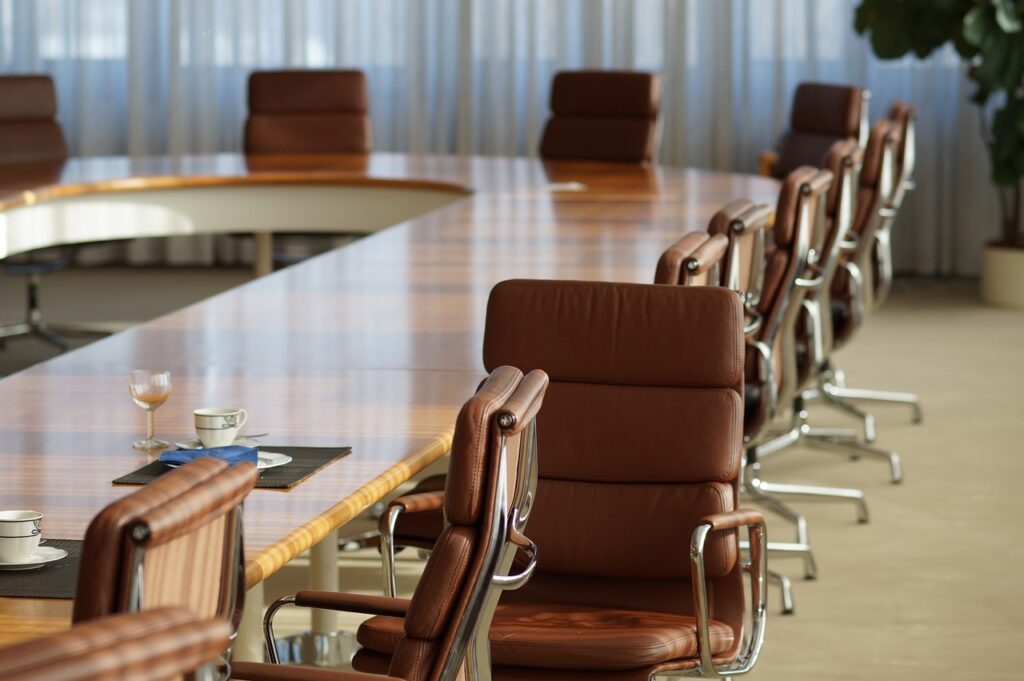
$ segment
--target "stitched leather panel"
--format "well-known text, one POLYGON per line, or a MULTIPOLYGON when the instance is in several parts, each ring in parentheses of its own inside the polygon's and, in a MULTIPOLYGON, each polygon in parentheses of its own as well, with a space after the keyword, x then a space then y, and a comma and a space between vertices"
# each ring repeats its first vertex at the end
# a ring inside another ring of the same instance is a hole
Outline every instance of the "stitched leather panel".
MULTIPOLYGON (((603 484, 541 479, 538 484, 536 511, 531 514, 528 534, 540 546, 538 569, 550 572, 592 577, 627 578, 689 578, 689 539, 693 529, 703 517, 735 508, 733 487, 722 483, 686 484, 603 484)), ((706 546, 706 571, 712 578, 728 574, 736 560, 737 552, 735 533, 722 532, 709 537, 706 546)))

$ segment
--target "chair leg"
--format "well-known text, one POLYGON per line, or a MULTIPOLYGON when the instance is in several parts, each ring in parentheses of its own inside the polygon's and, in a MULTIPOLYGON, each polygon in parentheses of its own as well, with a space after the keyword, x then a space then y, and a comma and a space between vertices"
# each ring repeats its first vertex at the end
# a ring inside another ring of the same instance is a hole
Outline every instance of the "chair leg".
POLYGON ((806 519, 800 514, 769 494, 764 488, 764 482, 760 477, 760 464, 754 463, 746 466, 744 470, 743 485, 744 493, 757 503, 794 524, 796 528, 796 544, 809 545, 809 539, 806 519))
POLYGON ((856 400, 909 405, 912 411, 912 422, 916 424, 923 422, 923 413, 918 396, 911 393, 893 392, 832 386, 829 391, 836 397, 848 400, 856 400))
POLYGON ((41 278, 40 273, 29 273, 26 280, 26 312, 25 321, 6 325, 0 326, 0 340, 24 336, 35 336, 55 346, 62 351, 68 350, 68 341, 44 322, 39 302, 39 289, 41 278))
POLYGON ((839 438, 813 432, 806 435, 805 443, 814 448, 844 452, 854 459, 858 459, 862 456, 867 456, 886 461, 890 467, 890 479, 893 484, 900 484, 903 480, 901 461, 899 454, 870 445, 852 440, 839 438))
MULTIPOLYGON (((769 555, 779 558, 799 558, 803 561, 804 573, 804 579, 811 581, 817 579, 818 573, 818 567, 811 547, 807 544, 769 541, 766 546, 769 555)), ((741 540, 739 544, 741 551, 749 551, 749 543, 745 540, 741 540)))
POLYGON ((872 414, 859 408, 845 399, 837 395, 836 391, 841 389, 825 382, 819 392, 825 403, 858 419, 862 422, 863 433, 865 442, 870 443, 874 442, 876 438, 876 431, 874 418, 872 414))
POLYGON ((781 613, 785 615, 790 615, 795 612, 795 608, 793 596, 792 583, 788 576, 779 573, 772 570, 768 570, 766 576, 768 582, 779 586, 782 603, 781 613))
POLYGON ((869 514, 868 509, 863 491, 855 489, 767 482, 761 481, 760 489, 768 495, 779 495, 811 500, 820 500, 849 501, 854 504, 857 512, 858 523, 869 523, 869 514))
POLYGON ((40 322, 34 326, 31 332, 34 335, 54 345, 62 351, 68 350, 68 343, 66 339, 44 323, 40 322))
POLYGON ((381 555, 384 597, 395 597, 397 592, 394 535, 396 523, 402 509, 397 505, 389 508, 380 519, 379 532, 380 539, 379 550, 381 555))

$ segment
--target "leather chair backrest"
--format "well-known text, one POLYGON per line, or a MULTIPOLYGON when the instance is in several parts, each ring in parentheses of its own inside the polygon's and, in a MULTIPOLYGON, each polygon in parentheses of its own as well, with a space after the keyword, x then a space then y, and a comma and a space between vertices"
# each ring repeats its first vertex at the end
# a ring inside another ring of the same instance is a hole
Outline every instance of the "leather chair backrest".
MULTIPOLYGON (((537 425, 539 444, 539 483, 528 530, 540 553, 537 572, 522 589, 502 595, 505 601, 563 603, 688 614, 693 614, 688 538, 700 517, 735 508, 742 442, 743 314, 738 295, 723 288, 556 281, 515 280, 498 283, 489 297, 484 343, 484 365, 489 368, 505 363, 545 370, 551 381, 537 425)), ((709 544, 707 566, 712 579, 714 617, 740 629, 744 602, 735 535, 726 533, 709 544)))
POLYGON ((240 615, 245 583, 241 528, 241 504, 258 479, 256 467, 249 462, 232 466, 213 458, 202 458, 170 471, 136 492, 107 505, 92 521, 85 535, 72 621, 79 622, 114 613, 141 610, 170 605, 184 606, 197 615, 235 619, 240 615), (144 576, 139 584, 139 569, 144 576))
POLYGON ((773 168, 773 175, 781 179, 801 166, 823 167, 826 155, 831 145, 838 140, 850 138, 859 141, 866 123, 868 93, 863 88, 817 83, 802 83, 795 91, 791 109, 790 129, 781 138, 778 149, 779 157, 773 168))
POLYGON ((287 70, 253 72, 249 79, 248 90, 249 116, 245 124, 244 148, 245 154, 320 154, 369 153, 372 147, 372 131, 368 111, 368 96, 365 76, 362 71, 348 70, 337 71, 287 70))
POLYGON ((22 643, 0 650, 0 677, 8 681, 109 681, 113 679, 131 679, 135 681, 166 681, 178 679, 204 665, 215 661, 229 643, 231 628, 225 620, 199 619, 182 608, 161 608, 141 613, 113 615, 76 626, 68 630, 22 643))
POLYGON ((550 98, 551 115, 544 129, 540 146, 540 156, 545 159, 612 161, 632 163, 650 163, 654 156, 661 92, 660 76, 652 73, 617 71, 565 71, 556 74, 552 82, 550 98))
POLYGON ((67 158, 68 152, 61 128, 56 119, 57 101, 53 80, 47 75, 24 75, 20 76, 0 76, 0 164, 63 162, 67 158))
MULTIPOLYGON (((510 439, 521 435, 523 427, 534 419, 541 406, 548 379, 540 370, 524 377, 521 371, 510 366, 499 366, 494 369, 475 394, 461 409, 456 420, 444 501, 446 526, 434 546, 413 596, 404 623, 404 636, 392 658, 390 675, 411 681, 441 678, 447 662, 460 664, 465 653, 466 633, 485 621, 484 632, 489 626, 489 613, 482 612, 484 592, 491 582, 497 566, 488 563, 489 551, 503 536, 496 532, 496 523, 502 522, 495 506, 503 485, 515 479, 527 462, 521 460, 521 450, 510 439), (510 428, 499 426, 499 419, 510 419, 514 425, 510 428), (504 467, 506 478, 500 478, 504 467)), ((510 494, 505 500, 505 511, 509 508, 516 495, 510 494)))

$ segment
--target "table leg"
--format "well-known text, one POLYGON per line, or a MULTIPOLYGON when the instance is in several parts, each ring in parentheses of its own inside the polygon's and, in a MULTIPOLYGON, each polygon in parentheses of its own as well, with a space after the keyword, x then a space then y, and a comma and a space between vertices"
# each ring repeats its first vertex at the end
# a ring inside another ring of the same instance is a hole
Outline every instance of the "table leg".
POLYGON ((241 661, 254 662, 264 662, 264 652, 265 646, 262 631, 262 623, 264 608, 264 582, 259 582, 246 592, 245 603, 236 641, 232 651, 232 659, 241 661))
POLYGON ((259 232, 253 234, 253 242, 254 246, 253 257, 253 263, 254 273, 256 277, 260 277, 269 274, 273 272, 273 233, 269 232, 259 232))
MULTIPOLYGON (((330 591, 335 592, 339 591, 338 563, 338 530, 331 531, 318 543, 313 546, 310 551, 310 570, 311 588, 315 590, 330 591)), ((338 613, 333 611, 312 609, 312 630, 314 634, 329 634, 338 630, 338 613)))

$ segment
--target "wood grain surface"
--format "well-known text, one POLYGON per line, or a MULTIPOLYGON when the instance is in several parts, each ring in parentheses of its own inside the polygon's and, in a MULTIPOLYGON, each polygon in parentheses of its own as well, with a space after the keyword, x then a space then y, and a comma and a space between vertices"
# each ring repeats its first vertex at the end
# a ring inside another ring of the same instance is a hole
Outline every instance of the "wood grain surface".
MULTIPOLYGON (((147 461, 130 443, 144 431, 144 413, 129 400, 126 377, 133 368, 170 369, 174 386, 170 400, 156 412, 157 435, 169 440, 191 435, 191 411, 198 407, 235 406, 249 410, 248 432, 270 432, 267 443, 319 446, 352 445, 353 452, 289 491, 255 490, 245 506, 245 534, 249 585, 259 582, 447 451, 455 413, 482 377, 481 344, 486 300, 493 284, 512 277, 651 282, 659 255, 685 231, 704 230, 711 215, 731 199, 742 197, 773 204, 777 188, 775 180, 686 169, 517 159, 376 154, 369 156, 253 159, 232 155, 172 158, 72 160, 49 178, 0 169, 0 210, 74 195, 174 187, 323 182, 382 184, 391 183, 466 191, 466 196, 441 209, 0 380, 0 509, 27 508, 44 512, 44 535, 79 539, 91 517, 109 501, 132 490, 109 482, 147 461)), ((0 645, 66 626, 70 610, 67 602, 0 598, 0 645)))

